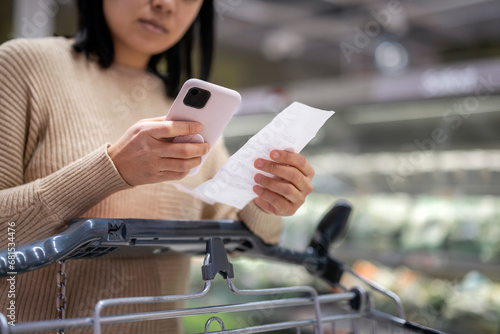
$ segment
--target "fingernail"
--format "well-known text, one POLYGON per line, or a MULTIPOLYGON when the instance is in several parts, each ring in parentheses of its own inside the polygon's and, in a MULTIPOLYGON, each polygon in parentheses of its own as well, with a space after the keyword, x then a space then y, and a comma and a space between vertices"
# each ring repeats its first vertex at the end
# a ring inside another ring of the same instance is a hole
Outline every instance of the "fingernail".
POLYGON ((279 152, 275 151, 271 152, 271 158, 275 160, 280 158, 280 156, 279 152))
POLYGON ((260 183, 260 182, 262 179, 262 175, 260 174, 256 174, 255 177, 255 181, 259 183, 260 183))
POLYGON ((200 124, 199 123, 196 127, 196 131, 199 133, 202 132, 203 128, 204 127, 200 124))
POLYGON ((256 160, 255 165, 257 168, 261 168, 264 167, 264 161, 259 159, 260 160, 256 160))
POLYGON ((254 186, 253 189, 255 193, 260 195, 262 192, 262 188, 258 186, 254 186))

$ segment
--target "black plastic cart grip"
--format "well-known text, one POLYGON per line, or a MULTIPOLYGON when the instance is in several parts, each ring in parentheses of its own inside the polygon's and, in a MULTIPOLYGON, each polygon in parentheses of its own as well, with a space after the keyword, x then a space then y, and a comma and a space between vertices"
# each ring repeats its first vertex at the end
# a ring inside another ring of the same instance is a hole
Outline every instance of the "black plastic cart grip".
POLYGON ((325 215, 318 225, 309 245, 319 256, 327 256, 330 245, 334 243, 344 234, 352 208, 352 206, 346 201, 340 200, 335 203, 333 208, 325 215))
POLYGON ((221 238, 212 238, 207 241, 206 252, 208 256, 208 264, 202 266, 202 274, 203 280, 210 280, 214 279, 218 272, 225 280, 227 277, 234 278, 233 268, 232 264, 229 262, 225 248, 223 242, 221 238))

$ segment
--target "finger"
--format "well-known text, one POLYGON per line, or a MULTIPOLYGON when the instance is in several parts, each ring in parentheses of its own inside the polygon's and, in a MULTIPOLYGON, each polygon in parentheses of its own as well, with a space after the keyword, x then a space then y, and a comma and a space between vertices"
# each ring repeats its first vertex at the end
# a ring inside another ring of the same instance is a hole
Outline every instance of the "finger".
POLYGON ((275 215, 279 215, 276 209, 271 204, 260 197, 257 197, 253 199, 253 201, 259 208, 268 213, 274 214, 275 215))
POLYGON ((162 140, 182 135, 190 135, 199 134, 203 129, 203 125, 197 122, 177 121, 163 121, 161 122, 149 122, 139 123, 139 126, 143 127, 151 137, 158 140, 162 140))
POLYGON ((165 121, 165 116, 158 116, 156 117, 143 119, 139 121, 139 123, 150 122, 160 122, 165 121))
POLYGON ((304 175, 301 171, 293 166, 283 164, 263 159, 256 159, 254 166, 258 169, 271 174, 287 181, 294 185, 298 190, 305 192, 312 192, 312 187, 309 178, 304 175))
POLYGON ((292 203, 296 203, 303 202, 304 197, 298 189, 291 183, 286 181, 268 177, 264 175, 260 174, 256 174, 254 178, 255 182, 259 185, 283 197, 292 203))
POLYGON ((194 158, 201 157, 209 152, 210 147, 208 143, 172 143, 156 141, 156 142, 151 144, 152 153, 161 158, 166 158, 189 159, 194 158))
POLYGON ((270 154, 271 159, 279 163, 289 165, 294 167, 301 171, 305 176, 309 177, 313 177, 314 173, 315 173, 314 169, 309 162, 305 157, 297 153, 290 152, 283 150, 273 150, 270 154))
POLYGON ((265 188, 259 186, 258 184, 253 187, 254 192, 261 198, 271 204, 275 209, 275 213, 279 215, 288 215, 293 213, 294 204, 289 201, 282 196, 265 188))

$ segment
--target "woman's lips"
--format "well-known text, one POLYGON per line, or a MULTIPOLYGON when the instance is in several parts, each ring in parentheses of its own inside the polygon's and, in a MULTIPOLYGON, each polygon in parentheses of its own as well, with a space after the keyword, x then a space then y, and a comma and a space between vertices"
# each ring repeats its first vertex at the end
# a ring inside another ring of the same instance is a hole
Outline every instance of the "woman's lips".
POLYGON ((154 34, 164 34, 168 31, 167 30, 161 23, 154 20, 152 20, 140 19, 139 21, 143 27, 145 29, 150 32, 154 34))

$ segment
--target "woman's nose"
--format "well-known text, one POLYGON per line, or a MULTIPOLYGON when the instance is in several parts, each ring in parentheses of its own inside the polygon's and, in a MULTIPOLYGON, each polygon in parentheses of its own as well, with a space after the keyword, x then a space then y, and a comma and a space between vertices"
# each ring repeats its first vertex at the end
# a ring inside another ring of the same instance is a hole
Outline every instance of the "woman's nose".
POLYGON ((174 12, 176 8, 176 1, 178 0, 151 0, 151 5, 154 10, 157 11, 174 12))

